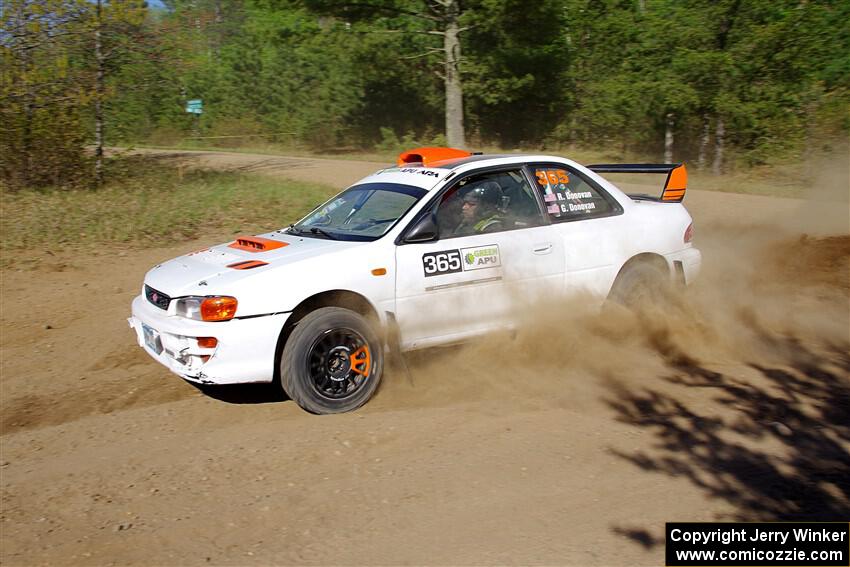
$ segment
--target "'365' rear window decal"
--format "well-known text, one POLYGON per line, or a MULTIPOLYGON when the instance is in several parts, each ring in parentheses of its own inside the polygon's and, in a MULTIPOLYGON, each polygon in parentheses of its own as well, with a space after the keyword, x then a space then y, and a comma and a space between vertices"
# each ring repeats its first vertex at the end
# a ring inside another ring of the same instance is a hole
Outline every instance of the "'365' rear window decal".
POLYGON ((427 277, 480 269, 497 267, 501 266, 501 262, 498 244, 433 252, 424 254, 422 258, 424 275, 427 277))

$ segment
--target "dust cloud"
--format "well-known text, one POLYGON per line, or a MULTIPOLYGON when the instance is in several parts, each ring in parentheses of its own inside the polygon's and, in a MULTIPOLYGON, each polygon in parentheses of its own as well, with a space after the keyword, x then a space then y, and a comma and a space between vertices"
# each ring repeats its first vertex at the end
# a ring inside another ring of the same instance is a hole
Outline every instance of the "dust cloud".
MULTIPOLYGON (((635 312, 607 304, 600 312, 589 298, 579 296, 517 309, 514 332, 491 335, 460 346, 406 354, 406 367, 391 369, 379 397, 386 403, 440 405, 513 397, 519 404, 554 405, 592 403, 605 388, 638 386, 644 377, 663 375, 667 370, 684 366, 717 368, 763 364, 781 365, 798 363, 802 352, 850 353, 850 227, 848 223, 848 170, 833 161, 833 166, 819 168, 819 181, 803 201, 795 200, 785 213, 767 218, 752 215, 749 223, 725 221, 720 214, 698 226, 695 244, 703 254, 702 272, 693 285, 672 291, 662 305, 648 305, 635 312)), ((764 197, 749 197, 757 204, 764 197)))
POLYGON ((804 192, 802 198, 803 203, 788 222, 786 228, 793 232, 822 235, 850 233, 850 143, 846 143, 842 152, 816 157, 808 161, 804 167, 806 178, 811 179, 811 183, 804 192))

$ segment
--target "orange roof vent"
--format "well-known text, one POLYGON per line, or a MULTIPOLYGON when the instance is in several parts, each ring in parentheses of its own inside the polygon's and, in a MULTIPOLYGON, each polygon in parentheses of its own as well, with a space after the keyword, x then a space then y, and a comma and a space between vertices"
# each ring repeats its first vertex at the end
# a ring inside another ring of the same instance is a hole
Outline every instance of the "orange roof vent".
POLYGON ((454 148, 442 147, 424 147, 403 152, 398 157, 397 165, 401 167, 405 165, 416 164, 421 164, 426 167, 430 167, 436 163, 448 160, 470 157, 472 154, 466 151, 454 148))

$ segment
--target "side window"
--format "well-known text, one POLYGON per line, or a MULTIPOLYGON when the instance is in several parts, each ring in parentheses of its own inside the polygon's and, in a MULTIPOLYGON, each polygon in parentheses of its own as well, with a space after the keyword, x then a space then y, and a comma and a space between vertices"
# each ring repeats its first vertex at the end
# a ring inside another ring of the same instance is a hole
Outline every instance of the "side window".
POLYGON ((541 225, 544 221, 533 192, 521 170, 513 170, 475 175, 464 178, 443 195, 436 213, 441 238, 447 238, 520 229, 541 225))
POLYGON ((583 177, 561 165, 534 165, 530 167, 537 182, 537 187, 541 194, 549 217, 552 222, 559 222, 601 217, 618 213, 621 209, 614 199, 598 188, 588 183, 583 177))

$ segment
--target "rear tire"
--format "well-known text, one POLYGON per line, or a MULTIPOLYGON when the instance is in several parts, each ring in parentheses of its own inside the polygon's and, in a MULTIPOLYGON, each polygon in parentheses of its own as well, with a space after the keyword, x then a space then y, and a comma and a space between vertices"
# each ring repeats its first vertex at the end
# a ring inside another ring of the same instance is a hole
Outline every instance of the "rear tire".
POLYGON ((669 272, 665 272, 660 266, 647 262, 642 262, 628 267, 617 278, 609 295, 610 300, 633 310, 644 308, 661 306, 668 300, 671 287, 669 272))
POLYGON ((323 307, 312 312, 297 322, 284 347, 280 364, 281 384, 289 397, 305 410, 317 414, 328 414, 352 411, 367 402, 375 392, 381 380, 383 367, 383 346, 373 327, 366 318, 356 312, 338 307, 323 307))

